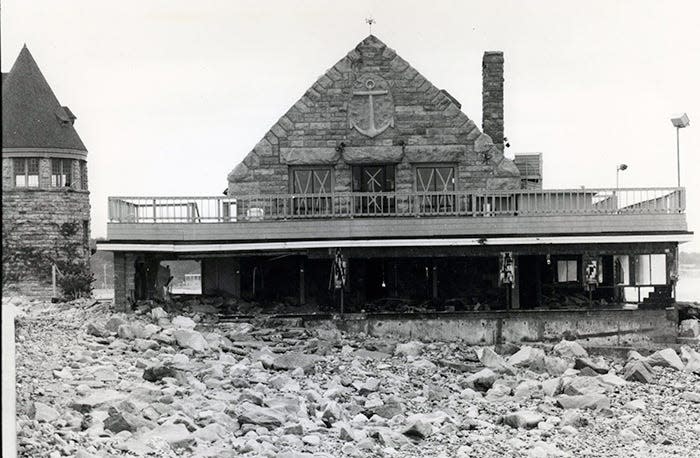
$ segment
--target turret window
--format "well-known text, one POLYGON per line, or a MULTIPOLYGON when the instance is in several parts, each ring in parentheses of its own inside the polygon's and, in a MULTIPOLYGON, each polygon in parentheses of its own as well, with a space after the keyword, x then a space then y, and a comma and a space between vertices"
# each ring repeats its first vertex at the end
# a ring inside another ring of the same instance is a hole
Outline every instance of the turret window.
POLYGON ((13 162, 14 174, 14 183, 16 187, 39 187, 39 158, 15 158, 13 162))
POLYGON ((70 187, 72 183, 72 160, 68 159, 52 159, 51 162, 52 166, 51 183, 51 187, 70 187))

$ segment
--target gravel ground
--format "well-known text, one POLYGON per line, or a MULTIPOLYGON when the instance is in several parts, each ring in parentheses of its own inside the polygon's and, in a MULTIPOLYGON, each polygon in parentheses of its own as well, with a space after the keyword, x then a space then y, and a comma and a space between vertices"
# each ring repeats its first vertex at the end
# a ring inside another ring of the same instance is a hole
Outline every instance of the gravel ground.
POLYGON ((698 347, 646 358, 636 355, 624 359, 600 358, 579 353, 577 344, 544 345, 493 349, 440 342, 400 342, 341 334, 333 329, 303 329, 293 322, 216 323, 205 313, 142 308, 139 314, 111 314, 107 305, 81 301, 60 305, 11 299, 25 314, 17 319, 17 427, 20 456, 34 457, 187 456, 210 457, 250 456, 310 457, 314 456, 479 457, 524 456, 687 457, 700 456, 700 374, 698 347), (624 381, 626 363, 642 358, 652 372, 653 382, 624 381), (593 400, 596 408, 561 408, 561 401, 570 394, 577 404, 593 400))

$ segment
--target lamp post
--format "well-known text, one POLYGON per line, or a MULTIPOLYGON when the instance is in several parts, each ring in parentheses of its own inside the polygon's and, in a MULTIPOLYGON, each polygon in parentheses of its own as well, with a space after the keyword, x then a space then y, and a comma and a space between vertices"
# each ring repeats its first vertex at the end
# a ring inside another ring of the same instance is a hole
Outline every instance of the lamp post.
POLYGON ((679 136, 679 132, 681 128, 686 128, 689 124, 689 119, 687 114, 683 113, 682 115, 675 116, 670 119, 674 127, 676 127, 677 133, 677 187, 681 187, 680 180, 680 157, 679 136))
POLYGON ((629 167, 625 164, 621 164, 617 166, 616 175, 616 188, 619 188, 619 172, 625 170, 629 167))

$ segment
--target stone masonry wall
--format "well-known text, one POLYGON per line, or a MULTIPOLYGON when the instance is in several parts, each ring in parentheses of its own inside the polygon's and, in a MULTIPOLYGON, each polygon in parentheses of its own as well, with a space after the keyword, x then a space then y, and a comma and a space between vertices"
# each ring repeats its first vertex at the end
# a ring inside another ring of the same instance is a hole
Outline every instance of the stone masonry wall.
MULTIPOLYGON (((3 244, 13 249, 24 246, 54 252, 56 245, 67 240, 60 232, 61 223, 76 222, 79 228, 77 233, 68 239, 82 245, 82 258, 87 261, 89 257, 89 230, 90 208, 88 191, 61 189, 8 189, 3 187, 2 198, 3 220, 3 244)), ((30 275, 19 266, 3 264, 3 270, 10 273, 18 272, 21 276, 21 281, 12 285, 4 285, 10 289, 29 296, 42 296, 46 297, 51 295, 51 267, 47 266, 41 273, 30 275)))
POLYGON ((420 164, 443 165, 452 164, 455 168, 457 190, 482 189, 520 189, 519 171, 511 161, 502 156, 502 133, 497 145, 468 118, 448 95, 434 86, 392 50, 374 36, 369 36, 321 77, 303 96, 270 130, 248 155, 229 175, 229 195, 284 194, 289 193, 289 168, 294 166, 325 165, 334 169, 334 191, 339 192, 351 190, 351 165, 363 163, 396 163, 396 191, 410 192, 415 189, 415 166, 420 164), (376 91, 373 100, 374 120, 367 115, 370 109, 367 91, 376 91), (372 131, 372 127, 381 128, 388 125, 387 129, 375 135, 362 134, 359 130, 372 131))

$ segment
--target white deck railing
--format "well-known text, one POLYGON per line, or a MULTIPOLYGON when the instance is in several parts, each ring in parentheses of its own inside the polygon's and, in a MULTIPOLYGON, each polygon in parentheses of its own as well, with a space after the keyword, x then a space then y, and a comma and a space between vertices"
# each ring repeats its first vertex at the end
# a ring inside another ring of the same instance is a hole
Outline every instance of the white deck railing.
POLYGON ((685 209, 685 188, 626 188, 621 189, 527 190, 498 191, 486 190, 440 193, 397 193, 352 193, 263 195, 200 197, 109 197, 109 223, 221 223, 226 222, 283 220, 313 218, 456 216, 476 217, 623 214, 660 214, 683 213, 685 209))

